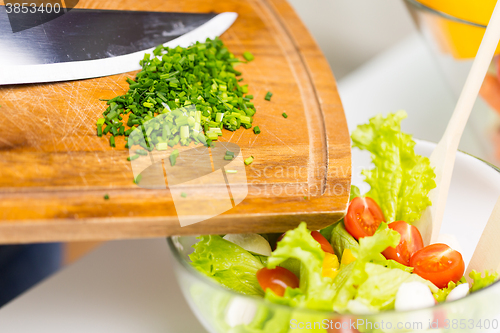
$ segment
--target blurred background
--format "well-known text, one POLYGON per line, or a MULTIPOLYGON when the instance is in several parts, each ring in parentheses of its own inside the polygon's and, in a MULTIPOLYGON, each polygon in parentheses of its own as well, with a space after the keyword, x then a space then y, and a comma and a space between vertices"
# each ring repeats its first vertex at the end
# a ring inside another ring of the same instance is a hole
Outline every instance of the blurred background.
POLYGON ((393 46, 416 31, 404 2, 399 0, 317 0, 288 0, 315 38, 328 60, 337 80, 341 79, 349 73, 385 50, 393 46))

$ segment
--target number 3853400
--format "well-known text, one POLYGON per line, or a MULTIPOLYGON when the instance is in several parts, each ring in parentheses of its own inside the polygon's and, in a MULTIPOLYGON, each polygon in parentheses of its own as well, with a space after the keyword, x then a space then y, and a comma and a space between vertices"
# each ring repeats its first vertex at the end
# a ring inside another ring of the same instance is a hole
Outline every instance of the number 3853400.
POLYGON ((16 4, 9 3, 5 4, 7 14, 15 13, 16 14, 25 13, 23 14, 30 13, 58 13, 61 11, 61 7, 59 3, 51 4, 53 3, 41 3, 39 6, 35 3, 14 3, 16 4))

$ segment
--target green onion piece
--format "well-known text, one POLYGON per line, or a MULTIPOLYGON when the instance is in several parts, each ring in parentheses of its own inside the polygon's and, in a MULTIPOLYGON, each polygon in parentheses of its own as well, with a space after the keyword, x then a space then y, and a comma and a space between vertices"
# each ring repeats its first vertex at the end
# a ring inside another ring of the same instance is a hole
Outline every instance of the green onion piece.
POLYGON ((98 119, 96 124, 98 125, 102 125, 101 126, 105 123, 105 118, 100 118, 98 119))
POLYGON ((181 192, 181 197, 186 198, 187 196, 188 195, 184 192, 181 192))
POLYGON ((217 113, 216 114, 216 119, 215 121, 220 123, 220 121, 221 123, 224 116, 224 113, 219 113, 221 112, 217 113))
POLYGON ((260 128, 258 127, 260 126, 255 126, 253 129, 254 133, 256 134, 260 134, 261 132, 260 128))
POLYGON ((245 60, 250 61, 254 60, 254 58, 253 54, 247 51, 243 53, 243 58, 244 56, 245 60))
POLYGON ((254 159, 253 156, 250 156, 250 157, 244 160, 245 165, 248 165, 252 163, 254 159))
POLYGON ((97 135, 98 137, 102 137, 102 126, 103 125, 99 124, 97 126, 97 135))
POLYGON ((134 154, 136 155, 130 156, 126 159, 129 161, 132 161, 140 157, 138 154, 134 154))
POLYGON ((111 147, 115 147, 115 137, 113 136, 111 136, 109 140, 109 141, 111 147))
POLYGON ((142 178, 142 174, 141 174, 139 175, 138 175, 134 181, 135 184, 139 184, 139 182, 140 182, 142 178))
POLYGON ((282 115, 285 119, 288 118, 288 115, 284 112, 283 111, 282 115))
POLYGON ((218 139, 218 134, 214 132, 209 131, 209 132, 206 133, 207 138, 213 141, 218 139))
POLYGON ((109 200, 109 195, 107 194, 105 194, 104 197, 105 200, 109 200))
POLYGON ((270 101, 273 94, 272 92, 268 91, 265 96, 265 100, 270 101))
POLYGON ((225 155, 224 158, 224 160, 233 160, 234 157, 230 155, 225 155))
POLYGON ((233 174, 237 173, 237 170, 233 170, 229 169, 231 170, 226 170, 224 171, 228 174, 233 174))
POLYGON ((229 151, 226 151, 225 155, 226 155, 234 157, 235 153, 231 151, 227 150, 229 151))
POLYGON ((189 136, 189 126, 187 125, 183 126, 182 126, 180 130, 180 134, 181 140, 184 139, 185 139, 189 138, 190 134, 189 136))
POLYGON ((142 149, 138 149, 135 151, 136 153, 137 154, 145 156, 148 155, 148 151, 142 149))
POLYGON ((218 136, 222 136, 222 132, 220 128, 218 127, 214 127, 216 128, 210 128, 209 131, 210 132, 216 133, 218 136))
POLYGON ((240 120, 242 124, 250 124, 254 121, 253 120, 251 117, 245 116, 240 116, 240 120))
POLYGON ((156 149, 159 151, 167 150, 168 148, 168 144, 164 142, 160 143, 159 142, 156 146, 156 149))
POLYGON ((176 160, 179 154, 178 150, 176 148, 171 154, 169 158, 170 160, 171 166, 174 166, 176 164, 176 160))
POLYGON ((195 118, 195 123, 200 123, 201 121, 201 113, 202 115, 201 111, 196 111, 195 113, 194 120, 195 118))

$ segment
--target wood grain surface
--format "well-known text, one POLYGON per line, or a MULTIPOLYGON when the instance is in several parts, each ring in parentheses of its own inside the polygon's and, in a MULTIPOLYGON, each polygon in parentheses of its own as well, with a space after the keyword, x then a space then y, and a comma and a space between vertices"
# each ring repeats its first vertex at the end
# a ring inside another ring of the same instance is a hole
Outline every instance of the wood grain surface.
POLYGON ((297 225, 301 221, 306 221, 312 230, 334 223, 344 215, 348 202, 351 174, 350 141, 346 121, 334 78, 327 62, 314 40, 288 3, 283 0, 233 0, 225 1, 203 0, 167 1, 80 1, 76 8, 88 8, 153 11, 206 12, 237 12, 237 21, 220 37, 238 58, 246 51, 253 52, 255 60, 237 67, 253 95, 257 111, 253 122, 263 130, 260 136, 242 128, 234 132, 225 131, 222 140, 239 144, 244 158, 253 155, 256 161, 245 168, 249 186, 248 196, 243 202, 219 216, 185 227, 180 227, 170 190, 145 190, 133 183, 133 175, 123 137, 117 137, 116 148, 110 148, 107 138, 95 136, 95 123, 106 107, 100 100, 124 94, 128 88, 125 78, 134 77, 135 72, 100 78, 57 83, 1 86, 0 94, 0 243, 99 240, 208 233, 281 232, 297 225), (267 91, 274 92, 271 102, 263 100, 267 91), (289 114, 287 120, 281 116, 282 112, 289 114), (104 200, 104 194, 109 194, 110 200, 104 200))

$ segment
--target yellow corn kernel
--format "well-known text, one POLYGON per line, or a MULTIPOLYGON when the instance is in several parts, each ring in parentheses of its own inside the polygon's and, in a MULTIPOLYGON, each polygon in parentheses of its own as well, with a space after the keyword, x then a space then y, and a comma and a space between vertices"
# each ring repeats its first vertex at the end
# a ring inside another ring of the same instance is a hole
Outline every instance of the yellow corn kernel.
POLYGON ((341 263, 343 265, 347 265, 352 262, 356 260, 356 256, 355 258, 351 250, 352 249, 345 249, 342 256, 341 263))
POLYGON ((329 253, 325 253, 325 256, 323 261, 322 272, 322 276, 327 277, 334 279, 337 274, 338 274, 339 262, 337 256, 333 254, 329 253))

